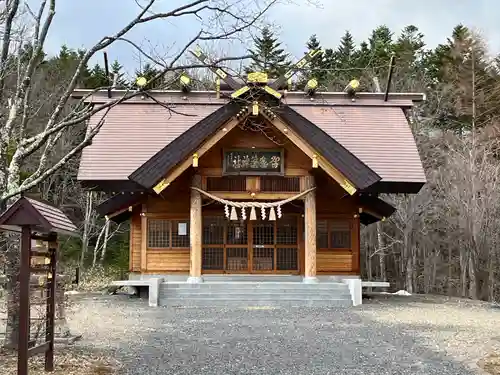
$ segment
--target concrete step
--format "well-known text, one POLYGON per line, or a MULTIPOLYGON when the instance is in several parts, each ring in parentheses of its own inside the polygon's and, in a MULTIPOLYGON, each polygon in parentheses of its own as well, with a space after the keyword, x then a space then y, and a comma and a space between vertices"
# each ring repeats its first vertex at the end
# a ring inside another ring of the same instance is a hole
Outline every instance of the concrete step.
POLYGON ((198 298, 194 299, 176 299, 160 300, 160 306, 179 307, 227 307, 246 308, 262 306, 263 307, 344 307, 349 307, 353 305, 350 299, 310 299, 306 300, 302 299, 290 299, 274 301, 270 300, 226 299, 228 298, 215 299, 213 298, 198 298))
POLYGON ((242 275, 227 275, 225 274, 221 275, 215 274, 213 275, 203 275, 203 279, 208 282, 219 281, 223 282, 238 281, 266 282, 302 282, 303 277, 299 275, 260 275, 256 274, 250 275, 246 274, 242 275))
POLYGON ((215 289, 226 290, 236 289, 243 290, 260 290, 269 289, 292 290, 347 290, 348 288, 347 284, 341 283, 327 283, 307 284, 299 282, 290 282, 286 283, 280 282, 208 282, 189 284, 191 283, 175 283, 170 282, 160 284, 160 289, 187 289, 191 290, 204 289, 217 290, 215 289))
POLYGON ((246 298, 251 300, 264 298, 265 299, 283 299, 290 298, 299 299, 322 298, 328 299, 331 298, 343 298, 350 299, 350 295, 349 292, 343 293, 304 293, 296 292, 290 293, 271 292, 249 293, 238 291, 234 291, 230 293, 224 292, 197 292, 191 293, 183 291, 171 291, 167 292, 160 292, 160 298, 215 298, 242 299, 246 298))

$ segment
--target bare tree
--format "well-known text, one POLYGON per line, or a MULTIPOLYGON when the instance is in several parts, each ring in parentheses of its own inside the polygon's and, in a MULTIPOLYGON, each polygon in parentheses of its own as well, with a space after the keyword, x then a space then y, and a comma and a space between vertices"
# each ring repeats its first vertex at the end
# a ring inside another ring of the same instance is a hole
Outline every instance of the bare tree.
MULTIPOLYGON (((127 43, 148 60, 153 57, 127 37, 138 25, 154 22, 189 19, 196 21, 198 26, 185 31, 192 33, 189 41, 177 47, 169 59, 157 63, 161 68, 159 72, 151 81, 159 80, 168 72, 207 67, 207 64, 179 64, 179 60, 188 49, 196 43, 233 39, 250 30, 262 16, 277 0, 246 1, 242 0, 188 0, 168 11, 154 12, 154 6, 161 1, 153 0, 137 1, 138 8, 137 15, 114 34, 104 36, 95 44, 84 52, 71 77, 56 94, 47 109, 46 103, 39 104, 35 95, 38 72, 40 68, 47 36, 56 13, 56 0, 38 0, 36 9, 32 8, 34 2, 22 0, 5 0, 2 5, 1 19, 0 82, 0 122, 0 210, 4 210, 9 199, 40 184, 66 165, 87 146, 105 123, 106 113, 114 106, 139 94, 131 90, 104 104, 91 106, 84 103, 84 99, 74 104, 71 97, 89 60, 97 53, 116 43, 127 43), (53 150, 65 135, 99 112, 102 116, 98 124, 85 133, 81 139, 55 158, 53 150), (26 163, 34 158, 37 162, 28 175, 22 175, 26 163), (47 113, 42 122, 37 116, 42 108, 47 113), (32 123, 36 117, 38 121, 36 128, 32 123)), ((7 344, 15 344, 17 336, 15 293, 16 287, 17 252, 12 245, 6 255, 8 272, 7 290, 8 294, 7 344)), ((212 63, 217 64, 241 59, 245 56, 226 56, 212 63)), ((168 43, 174 47, 175 39, 168 43)))

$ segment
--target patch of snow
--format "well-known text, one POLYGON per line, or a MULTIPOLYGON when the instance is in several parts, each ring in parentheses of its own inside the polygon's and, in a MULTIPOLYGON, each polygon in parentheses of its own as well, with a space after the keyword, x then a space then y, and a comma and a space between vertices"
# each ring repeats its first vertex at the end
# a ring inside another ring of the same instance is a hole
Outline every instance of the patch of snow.
POLYGON ((394 294, 392 295, 407 296, 411 296, 411 293, 408 292, 404 290, 400 290, 391 294, 394 294))
POLYGON ((72 295, 81 294, 82 292, 74 290, 69 290, 71 291, 65 291, 65 293, 63 294, 68 295, 72 295))

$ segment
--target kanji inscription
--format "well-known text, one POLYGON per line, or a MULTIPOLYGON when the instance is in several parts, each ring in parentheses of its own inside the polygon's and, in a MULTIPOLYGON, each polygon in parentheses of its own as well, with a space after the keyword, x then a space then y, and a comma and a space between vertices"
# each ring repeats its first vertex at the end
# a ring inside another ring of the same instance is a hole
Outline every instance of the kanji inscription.
POLYGON ((224 150, 224 161, 223 166, 224 170, 224 174, 247 174, 251 175, 260 174, 276 174, 280 175, 284 173, 284 163, 283 150, 279 149, 275 149, 271 150, 267 149, 262 149, 258 150, 254 149, 242 149, 234 150, 224 150))

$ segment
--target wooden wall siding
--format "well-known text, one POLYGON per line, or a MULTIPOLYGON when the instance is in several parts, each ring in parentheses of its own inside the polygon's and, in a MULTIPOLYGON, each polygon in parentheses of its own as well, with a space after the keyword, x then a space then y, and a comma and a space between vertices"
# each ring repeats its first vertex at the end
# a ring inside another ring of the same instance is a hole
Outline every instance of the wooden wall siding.
POLYGON ((317 272, 326 273, 334 273, 336 272, 349 273, 353 271, 352 266, 352 252, 348 251, 325 251, 317 250, 317 272))
POLYGON ((312 164, 311 159, 306 155, 297 147, 288 141, 281 135, 274 132, 268 134, 275 136, 279 141, 285 144, 282 146, 278 145, 262 134, 257 132, 245 131, 239 128, 235 128, 207 153, 200 158, 199 163, 199 168, 218 169, 222 170, 223 148, 284 148, 285 152, 285 174, 289 174, 293 170, 300 169, 306 171, 310 169, 312 164))
POLYGON ((130 224, 130 257, 129 261, 130 265, 130 271, 140 271, 141 261, 141 223, 140 208, 136 208, 138 209, 134 209, 130 224))
POLYGON ((189 272, 190 256, 190 250, 188 249, 163 250, 159 249, 147 249, 147 272, 189 272))
POLYGON ((165 216, 179 215, 186 218, 189 218, 190 202, 190 185, 186 184, 182 192, 162 194, 162 197, 152 196, 148 197, 147 204, 147 214, 165 214, 165 216))

